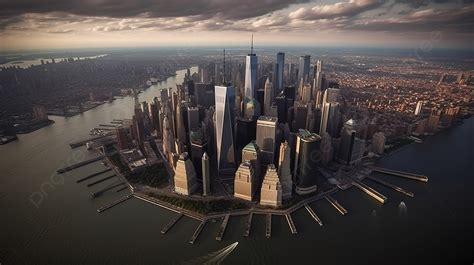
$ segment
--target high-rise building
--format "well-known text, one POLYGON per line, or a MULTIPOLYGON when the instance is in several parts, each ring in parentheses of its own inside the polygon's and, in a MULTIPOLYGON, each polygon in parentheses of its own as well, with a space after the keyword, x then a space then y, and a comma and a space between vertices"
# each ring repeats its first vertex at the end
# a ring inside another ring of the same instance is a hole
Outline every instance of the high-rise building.
POLYGON ((276 99, 275 98, 277 109, 277 116, 279 123, 286 123, 287 121, 287 100, 284 93, 282 92, 280 92, 276 99))
POLYGON ((119 149, 120 150, 125 150, 129 148, 129 147, 128 128, 121 126, 120 126, 116 128, 117 141, 119 149))
POLYGON ((252 164, 248 161, 243 161, 235 173, 234 184, 234 197, 239 198, 250 201, 252 201, 254 197, 257 186, 256 176, 252 164))
POLYGON ((310 68, 310 55, 306 55, 304 56, 300 56, 299 61, 298 76, 298 81, 297 79, 298 84, 302 79, 304 81, 302 82, 307 82, 309 78, 310 68))
POLYGON ((174 136, 172 131, 170 122, 167 116, 165 114, 163 121, 163 150, 164 154, 170 165, 174 164, 173 163, 173 159, 171 159, 174 153, 176 153, 174 136))
POLYGON ((205 151, 202 157, 202 166, 201 164, 202 170, 203 190, 203 196, 205 196, 209 195, 211 191, 210 184, 210 174, 209 161, 209 157, 205 151))
POLYGON ((282 186, 279 179, 276 168, 273 164, 267 166, 267 171, 263 180, 261 188, 260 199, 260 204, 263 205, 275 207, 278 207, 282 205, 282 186))
POLYGON ((158 133, 161 131, 160 126, 160 118, 159 103, 155 101, 156 102, 151 103, 150 106, 150 110, 151 118, 152 128, 156 130, 157 134, 158 133))
POLYGON ((249 99, 252 99, 256 97, 256 93, 257 71, 257 57, 255 53, 253 53, 253 35, 252 37, 251 52, 246 56, 245 77, 245 97, 249 99))
POLYGON ((321 163, 324 165, 326 165, 332 161, 333 156, 332 139, 330 135, 326 132, 324 134, 323 132, 321 143, 321 163))
POLYGON ((323 103, 321 112, 320 133, 318 134, 322 135, 327 132, 333 138, 338 136, 338 127, 340 127, 339 122, 340 117, 339 112, 339 103, 323 103))
POLYGON ((296 141, 296 147, 294 171, 294 175, 296 179, 296 193, 301 195, 310 193, 316 191, 317 187, 317 180, 318 176, 317 163, 320 159, 320 149, 321 137, 318 135, 305 130, 299 130, 296 141))
POLYGON ((269 164, 273 164, 275 159, 276 138, 277 124, 277 118, 268 116, 260 116, 257 121, 257 125, 256 142, 260 148, 262 156, 262 164, 268 165, 269 164))
POLYGON ((273 94, 273 85, 269 78, 267 77, 264 88, 264 113, 265 115, 269 115, 271 111, 272 98, 273 94))
POLYGON ((196 107, 187 106, 187 117, 188 129, 191 130, 189 131, 198 129, 200 124, 199 115, 199 109, 196 107))
POLYGON ((208 148, 208 143, 202 132, 202 130, 198 129, 199 130, 194 130, 190 132, 190 143, 191 157, 198 179, 202 178, 201 170, 202 162, 201 160, 204 153, 207 152, 208 148))
POLYGON ((176 165, 174 178, 175 192, 180 194, 187 195, 191 195, 198 187, 197 179, 195 170, 191 161, 188 154, 185 152, 180 155, 176 165))
POLYGON ((418 101, 418 102, 416 106, 414 114, 416 115, 416 116, 420 114, 423 108, 423 101, 418 101))
POLYGON ((220 174, 233 174, 236 165, 234 143, 234 122, 235 114, 234 116, 235 95, 234 88, 229 85, 225 86, 215 86, 215 100, 216 104, 215 117, 216 122, 215 127, 216 135, 217 157, 217 167, 220 174))
POLYGON ((376 132, 372 137, 372 143, 371 147, 372 151, 378 154, 382 154, 384 153, 385 145, 385 134, 384 136, 383 132, 376 132))
POLYGON ((352 164, 360 162, 363 156, 365 149, 365 141, 357 137, 357 133, 356 129, 358 125, 356 121, 351 119, 345 123, 343 128, 341 132, 341 139, 338 156, 339 157, 339 161, 343 162, 347 164, 352 164))
POLYGON ((284 199, 291 198, 292 194, 293 183, 292 179, 291 170, 290 165, 291 167, 291 153, 290 148, 288 142, 284 141, 280 146, 280 149, 278 167, 278 172, 280 180, 282 187, 282 198, 284 199))
POLYGON ((341 97, 340 93, 340 89, 333 88, 329 88, 324 91, 323 100, 323 104, 326 103, 336 103, 340 102, 340 97, 341 97))
POLYGON ((275 79, 276 81, 274 85, 274 90, 275 88, 274 94, 276 95, 282 91, 284 87, 283 77, 284 77, 285 57, 285 53, 281 52, 278 52, 277 55, 276 67, 275 72, 275 79))

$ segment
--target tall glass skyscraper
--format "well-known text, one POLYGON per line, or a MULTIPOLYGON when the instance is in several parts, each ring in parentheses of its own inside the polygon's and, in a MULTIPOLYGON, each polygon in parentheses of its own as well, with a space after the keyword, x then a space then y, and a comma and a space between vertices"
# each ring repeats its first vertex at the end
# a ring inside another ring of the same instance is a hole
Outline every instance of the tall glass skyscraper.
POLYGON ((297 82, 299 85, 299 81, 300 82, 302 78, 304 82, 307 82, 309 77, 310 67, 310 55, 306 55, 304 56, 300 56, 299 61, 298 78, 297 82))
POLYGON ((296 141, 296 150, 295 159, 294 174, 296 178, 296 193, 301 195, 310 193, 316 191, 317 187, 317 179, 319 175, 317 171, 317 163, 321 157, 320 151, 321 137, 315 133, 311 133, 306 130, 299 130, 296 141))
POLYGON ((217 163, 219 174, 225 175, 234 173, 236 166, 235 158, 234 135, 234 120, 235 116, 234 112, 235 100, 235 93, 234 88, 230 85, 225 86, 215 86, 215 105, 216 109, 215 112, 216 122, 215 126, 217 151, 217 163))
POLYGON ((251 53, 246 56, 246 60, 245 81, 245 97, 249 99, 252 99, 256 97, 256 85, 257 79, 256 81, 257 73, 257 58, 256 54, 252 53, 251 53))
POLYGON ((274 85, 274 94, 276 95, 280 93, 283 89, 283 77, 285 61, 285 53, 281 52, 278 52, 277 55, 276 70, 275 68, 276 81, 274 85))

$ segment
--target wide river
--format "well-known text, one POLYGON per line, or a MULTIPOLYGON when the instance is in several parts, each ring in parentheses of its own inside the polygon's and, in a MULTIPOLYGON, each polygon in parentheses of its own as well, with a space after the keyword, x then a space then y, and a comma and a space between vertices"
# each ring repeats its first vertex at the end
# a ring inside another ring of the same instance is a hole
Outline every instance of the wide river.
MULTIPOLYGON (((165 236, 159 232, 176 214, 133 198, 99 215, 96 210, 101 206, 123 196, 127 192, 109 192, 94 200, 90 199, 90 193, 114 182, 113 179, 88 188, 85 183, 76 183, 77 179, 105 168, 98 162, 72 171, 64 176, 55 174, 56 169, 98 155, 83 148, 71 149, 68 143, 89 137, 88 129, 117 119, 130 118, 133 111, 133 99, 128 97, 101 106, 71 118, 53 117, 54 124, 31 133, 19 136, 19 140, 0 147, 0 264, 178 264, 197 261, 235 242, 240 242, 233 252, 228 255, 222 264, 452 264, 456 261, 468 264, 474 263, 474 206, 474 118, 428 139, 422 144, 412 145, 382 159, 379 164, 385 167, 428 175, 429 182, 425 183, 386 176, 379 177, 415 193, 415 197, 411 198, 369 180, 363 181, 389 198, 384 206, 355 188, 333 195, 350 212, 343 217, 326 201, 318 201, 311 205, 325 224, 321 228, 303 207, 292 215, 299 234, 292 235, 284 218, 275 215, 272 220, 272 239, 265 238, 265 216, 254 216, 250 238, 243 238, 245 218, 231 218, 222 242, 215 240, 221 222, 207 224, 194 245, 188 242, 199 222, 183 217, 165 236)), ((185 71, 177 71, 178 75, 154 86, 140 94, 140 100, 151 101, 161 87, 174 87, 183 80, 185 71)))

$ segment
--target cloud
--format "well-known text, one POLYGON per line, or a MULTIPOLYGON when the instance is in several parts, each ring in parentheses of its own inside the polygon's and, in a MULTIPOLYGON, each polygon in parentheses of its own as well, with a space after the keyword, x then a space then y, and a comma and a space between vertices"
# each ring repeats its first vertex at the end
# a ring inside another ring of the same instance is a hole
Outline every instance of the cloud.
POLYGON ((385 3, 381 0, 351 0, 347 2, 338 2, 333 4, 323 5, 317 5, 311 8, 303 7, 295 11, 290 13, 289 16, 291 19, 310 20, 329 19, 339 17, 352 17, 358 15, 362 13, 376 8, 385 3))
POLYGON ((143 17, 154 18, 195 16, 199 15, 208 18, 218 15, 228 19, 236 20, 255 17, 267 14, 271 12, 285 8, 293 4, 308 2, 310 0, 199 0, 137 0, 133 1, 129 0, 85 0, 81 1, 61 0, 50 0, 46 2, 35 0, 0 0, 0 17, 11 17, 21 15, 27 13, 39 13, 62 12, 83 16, 124 18, 127 17, 143 17))

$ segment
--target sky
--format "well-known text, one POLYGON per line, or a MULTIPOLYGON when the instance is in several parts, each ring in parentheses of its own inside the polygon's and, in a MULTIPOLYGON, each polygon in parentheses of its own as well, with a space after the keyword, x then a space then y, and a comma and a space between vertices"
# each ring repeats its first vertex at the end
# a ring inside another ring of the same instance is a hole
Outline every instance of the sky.
POLYGON ((276 46, 335 47, 437 48, 472 48, 474 41, 474 0, 258 0, 40 0, 0 0, 0 51, 28 49, 46 49, 132 47, 249 45, 251 35, 254 34, 255 45, 276 46))

